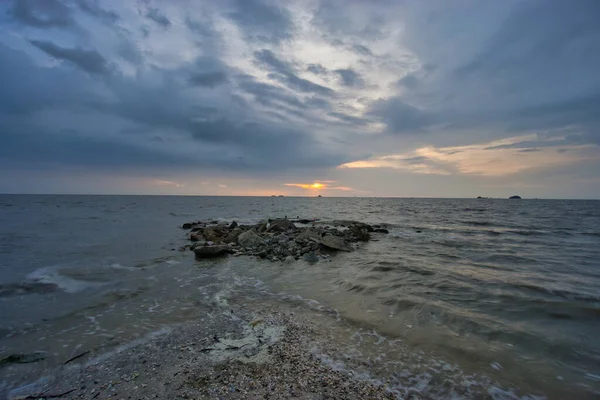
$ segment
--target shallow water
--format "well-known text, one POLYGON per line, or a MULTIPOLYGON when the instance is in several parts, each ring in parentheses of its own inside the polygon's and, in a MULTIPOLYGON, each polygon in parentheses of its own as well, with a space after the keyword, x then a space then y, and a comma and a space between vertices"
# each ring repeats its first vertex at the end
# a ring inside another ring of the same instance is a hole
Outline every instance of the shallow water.
MULTIPOLYGON (((27 367, 33 376, 89 348, 118 345, 168 325, 193 319, 229 302, 294 305, 337 332, 339 343, 346 343, 356 359, 377 359, 379 354, 386 354, 372 370, 387 375, 386 382, 402 381, 402 374, 414 379, 416 389, 425 393, 443 393, 444 379, 418 379, 418 372, 390 367, 417 362, 442 371, 456 385, 472 386, 477 379, 494 399, 533 395, 560 398, 569 393, 583 399, 600 395, 600 201, 436 199, 181 197, 159 196, 0 196, 0 348, 3 354, 46 350, 50 357, 43 362, 4 370, 4 387, 16 385, 27 367), (281 216, 329 219, 347 219, 390 224, 390 235, 379 235, 355 252, 340 254, 314 265, 299 261, 291 267, 243 257, 196 263, 191 253, 172 251, 185 243, 185 231, 178 228, 183 222, 202 218, 254 222, 264 218, 281 216), (368 345, 358 348, 356 342, 362 337, 377 338, 368 345), (402 343, 398 349, 382 348, 390 343, 402 343)), ((469 397, 467 390, 454 396, 469 397)))

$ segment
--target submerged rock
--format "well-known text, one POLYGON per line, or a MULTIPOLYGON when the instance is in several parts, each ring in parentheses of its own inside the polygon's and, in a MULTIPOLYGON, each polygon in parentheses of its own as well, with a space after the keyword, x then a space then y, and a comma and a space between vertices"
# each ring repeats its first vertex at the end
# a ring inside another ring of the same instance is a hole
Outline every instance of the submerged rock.
POLYGON ((312 264, 317 263, 319 260, 318 256, 312 251, 310 251, 303 256, 303 260, 312 264))
POLYGON ((238 244, 245 248, 251 248, 258 247, 265 244, 265 241, 253 231, 249 230, 240 234, 238 238, 238 244))
POLYGON ((215 245, 211 246, 196 246, 193 250, 197 258, 211 258, 220 256, 225 255, 232 252, 231 246, 226 245, 215 245))
POLYGON ((11 364, 15 364, 32 363, 36 362, 41 361, 47 358, 47 354, 44 352, 34 352, 36 353, 20 354, 13 354, 1 359, 0 362, 0 366, 11 364))
MULTIPOLYGON (((385 234, 389 233, 389 230, 384 228, 377 228, 373 230, 375 231, 373 232, 378 233, 385 233, 385 234)), ((418 232, 420 232, 419 230, 418 232)))
POLYGON ((332 235, 325 235, 321 240, 321 244, 326 247, 335 250, 350 252, 352 249, 346 242, 343 237, 336 236, 332 235))

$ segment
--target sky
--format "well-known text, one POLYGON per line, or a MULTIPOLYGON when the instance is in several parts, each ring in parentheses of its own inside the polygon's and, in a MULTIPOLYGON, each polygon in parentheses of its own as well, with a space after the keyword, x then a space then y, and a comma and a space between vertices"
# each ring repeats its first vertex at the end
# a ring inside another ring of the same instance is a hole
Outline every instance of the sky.
POLYGON ((600 198, 600 1, 594 0, 405 0, 18 0, 0 2, 0 193, 54 193, 338 196, 477 197, 600 198))

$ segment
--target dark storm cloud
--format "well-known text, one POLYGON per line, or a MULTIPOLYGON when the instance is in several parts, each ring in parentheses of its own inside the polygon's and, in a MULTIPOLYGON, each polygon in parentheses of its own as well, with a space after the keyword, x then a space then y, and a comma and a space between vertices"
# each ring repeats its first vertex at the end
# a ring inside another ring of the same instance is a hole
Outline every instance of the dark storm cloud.
MULTIPOLYGON (((451 60, 458 60, 458 65, 449 67, 448 58, 439 57, 440 49, 451 48, 453 37, 437 33, 434 28, 425 35, 417 35, 421 20, 415 19, 414 26, 407 26, 408 43, 414 48, 422 63, 431 67, 416 74, 408 74, 397 83, 403 90, 402 99, 392 98, 374 104, 373 114, 379 115, 393 133, 423 132, 433 125, 446 127, 449 131, 467 129, 483 134, 481 130, 503 136, 508 132, 520 132, 535 129, 554 130, 573 125, 579 126, 589 141, 600 143, 600 97, 598 93, 600 86, 600 77, 595 71, 600 70, 600 41, 600 24, 596 21, 600 11, 600 3, 593 0, 584 0, 575 2, 530 0, 516 3, 488 38, 473 45, 466 41, 451 60), (409 104, 429 104, 422 111, 406 106, 409 104), (460 54, 464 48, 466 57, 460 54)), ((464 18, 459 12, 430 22, 450 29, 464 24, 464 18)), ((481 10, 472 9, 472 18, 479 12, 484 16, 485 6, 481 5, 481 10)))
POLYGON ((87 50, 79 48, 65 48, 58 46, 51 42, 36 40, 31 40, 30 43, 34 46, 51 56, 55 58, 68 61, 76 65, 87 72, 93 74, 109 74, 111 71, 110 63, 97 52, 93 50, 87 50))
POLYGON ((62 28, 74 25, 74 21, 71 14, 71 10, 61 2, 57 0, 15 0, 9 13, 17 20, 23 24, 38 28, 62 28))
POLYGON ((331 96, 335 93, 332 89, 323 86, 297 76, 293 67, 291 64, 277 58, 273 52, 265 49, 266 50, 256 51, 254 55, 257 64, 274 72, 268 75, 271 79, 276 80, 284 84, 293 90, 306 93, 313 93, 326 96, 331 96))
POLYGON ((249 37, 254 40, 260 41, 277 43, 290 37, 294 27, 289 14, 287 10, 279 7, 277 2, 270 3, 264 0, 236 0, 233 2, 235 10, 227 14, 245 33, 249 37))
POLYGON ((344 86, 351 87, 364 86, 364 81, 359 74, 355 71, 351 69, 338 69, 333 71, 338 75, 341 80, 341 82, 344 86))
POLYGON ((146 12, 145 16, 149 19, 153 21, 164 28, 169 28, 171 25, 171 21, 157 8, 149 8, 146 12))
MULTIPOLYGON (((4 61, 0 65, 0 116, 0 158, 3 164, 49 164, 90 166, 99 169, 154 167, 180 169, 184 167, 198 167, 224 169, 234 171, 268 171, 276 169, 330 167, 349 160, 319 144, 312 135, 287 123, 283 124, 260 119, 249 103, 232 99, 227 109, 213 106, 212 102, 201 104, 184 94, 189 86, 187 81, 179 78, 219 64, 218 60, 203 57, 179 70, 154 70, 146 77, 130 78, 118 74, 104 75, 102 80, 89 81, 84 74, 70 71, 62 67, 46 68, 36 66, 23 53, 0 46, 0 55, 4 61), (186 147, 198 147, 197 153, 181 152, 173 143, 173 138, 188 143, 186 147), (74 121, 67 124, 81 128, 64 131, 65 115, 73 114, 74 121), (85 114, 88 122, 78 122, 78 115, 85 114), (29 113, 27 118, 20 118, 18 113, 29 113), (38 114, 51 108, 53 113, 38 114), (55 124, 46 121, 56 117, 55 124), (55 117, 55 110, 62 110, 55 117)), ((241 85, 264 101, 281 104, 279 115, 294 114, 307 119, 306 106, 295 97, 247 78, 241 85)), ((86 60, 55 46, 37 42, 35 45, 90 69, 86 60)))

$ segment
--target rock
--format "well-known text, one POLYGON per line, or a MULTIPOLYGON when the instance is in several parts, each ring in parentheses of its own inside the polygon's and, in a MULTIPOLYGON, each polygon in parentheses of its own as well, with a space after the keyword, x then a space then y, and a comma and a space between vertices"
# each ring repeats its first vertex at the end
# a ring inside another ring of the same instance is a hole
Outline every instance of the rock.
POLYGON ((212 246, 198 246, 194 248, 194 252, 197 258, 209 258, 221 256, 233 252, 229 245, 214 245, 212 246))
POLYGON ((185 223, 182 225, 182 229, 191 229, 193 225, 190 223, 185 223))
POLYGON ((319 259, 317 255, 313 252, 311 251, 303 256, 304 261, 313 264, 319 261, 319 259))
POLYGON ((218 242, 222 241, 223 231, 225 227, 224 225, 217 225, 215 226, 211 226, 204 228, 203 233, 204 238, 209 241, 218 242))
POLYGON ((249 229, 249 231, 244 232, 238 236, 238 244, 245 248, 249 248, 258 247, 265 244, 265 241, 253 231, 249 229))
POLYGON ((285 258, 284 263, 285 264, 289 265, 294 263, 296 261, 294 257, 290 255, 285 258))
POLYGON ((228 243, 236 243, 240 235, 244 232, 241 228, 237 227, 235 227, 227 236, 223 241, 223 242, 228 243))
POLYGON ((336 236, 332 235, 325 235, 321 240, 321 244, 326 247, 331 249, 350 252, 352 249, 346 242, 343 237, 336 236))
POLYGON ((235 220, 229 225, 228 229, 231 230, 236 229, 234 228, 238 227, 238 223, 235 220))
POLYGON ((34 352, 36 353, 22 354, 13 354, 1 359, 0 362, 0 366, 11 364, 15 364, 32 363, 36 362, 41 361, 47 358, 47 354, 44 352, 34 352))
POLYGON ((267 230, 267 232, 286 232, 292 230, 296 230, 296 226, 290 221, 287 219, 276 219, 272 221, 271 221, 269 226, 267 230))
POLYGON ((520 196, 516 195, 509 197, 509 199, 522 199, 520 196))
POLYGON ((379 233, 383 233, 388 234, 389 232, 390 231, 384 228, 376 228, 375 230, 374 228, 374 232, 379 233))
POLYGON ((349 230, 351 234, 356 240, 365 242, 370 240, 370 235, 368 230, 364 227, 362 227, 358 225, 352 225, 349 229, 349 230))
POLYGON ((287 243, 290 239, 290 237, 284 234, 282 234, 277 237, 277 241, 280 243, 287 243))
POLYGON ((302 232, 296 236, 295 240, 297 241, 295 242, 300 242, 305 240, 308 241, 312 241, 318 243, 320 243, 321 239, 321 235, 320 233, 316 231, 311 229, 307 229, 302 232))
POLYGON ((190 234, 190 239, 192 242, 196 242, 204 240, 204 237, 199 233, 194 233, 190 234))

